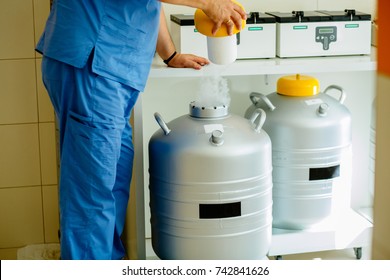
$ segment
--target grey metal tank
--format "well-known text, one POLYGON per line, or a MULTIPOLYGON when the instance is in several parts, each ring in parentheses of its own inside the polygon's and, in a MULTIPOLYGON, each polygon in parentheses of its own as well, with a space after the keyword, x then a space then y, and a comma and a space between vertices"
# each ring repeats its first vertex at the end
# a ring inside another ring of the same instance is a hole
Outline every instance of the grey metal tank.
POLYGON ((346 95, 342 88, 334 85, 330 86, 321 94, 318 81, 310 76, 293 75, 280 78, 277 85, 277 92, 266 95, 258 93, 251 93, 250 98, 253 103, 246 112, 247 119, 258 108, 264 109, 267 114, 267 121, 263 128, 271 138, 273 152, 273 224, 274 228, 291 229, 305 229, 322 222, 341 211, 348 208, 350 203, 351 172, 352 168, 351 151, 352 138, 351 125, 351 115, 348 109, 343 105, 346 95), (338 93, 338 100, 330 96, 329 92, 338 93))
POLYGON ((152 245, 157 256, 162 259, 265 259, 270 246, 272 232, 272 153, 271 142, 266 132, 262 128, 266 117, 263 109, 256 109, 249 120, 228 112, 228 107, 222 106, 206 108, 200 108, 190 103, 190 114, 179 117, 166 124, 158 113, 154 114, 161 128, 155 132, 149 142, 150 206, 151 213, 152 245))

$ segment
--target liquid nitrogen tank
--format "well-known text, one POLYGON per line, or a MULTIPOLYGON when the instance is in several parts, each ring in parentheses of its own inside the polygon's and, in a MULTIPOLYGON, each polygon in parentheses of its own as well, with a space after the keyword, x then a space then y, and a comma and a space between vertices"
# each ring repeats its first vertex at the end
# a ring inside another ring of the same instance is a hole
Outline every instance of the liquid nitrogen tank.
POLYGON ((266 132, 262 129, 266 116, 262 109, 255 109, 249 120, 229 113, 227 106, 199 107, 191 102, 189 115, 182 116, 166 124, 158 113, 154 114, 161 128, 151 138, 149 144, 150 201, 152 238, 152 246, 157 256, 162 259, 265 259, 269 250, 272 233, 272 151, 270 139, 266 132))
POLYGON ((263 108, 267 114, 267 121, 263 128, 271 138, 273 158, 273 226, 277 228, 298 230, 308 228, 332 218, 332 214, 349 207, 352 162, 351 157, 351 115, 347 107, 343 105, 345 98, 345 93, 340 86, 331 85, 321 94, 318 80, 312 77, 297 74, 280 78, 277 83, 277 92, 266 95, 258 93, 251 93, 250 98, 253 104, 247 109, 246 118, 250 117, 256 109, 263 108), (334 98, 328 94, 332 93, 337 94, 334 98))

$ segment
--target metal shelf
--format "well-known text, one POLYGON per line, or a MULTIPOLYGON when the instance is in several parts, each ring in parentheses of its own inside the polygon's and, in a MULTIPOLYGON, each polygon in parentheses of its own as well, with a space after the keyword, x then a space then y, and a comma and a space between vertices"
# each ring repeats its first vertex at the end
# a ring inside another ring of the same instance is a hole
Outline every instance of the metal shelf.
MULTIPOLYGON (((350 210, 340 219, 332 223, 328 221, 320 225, 309 230, 289 230, 273 229, 273 233, 270 251, 267 257, 279 259, 286 255, 335 250, 363 248, 370 246, 372 231, 372 224, 354 211, 350 210)), ((151 246, 151 240, 147 238, 146 259, 158 259, 151 246)))
POLYGON ((273 229, 272 241, 269 256, 280 256, 292 254, 323 251, 328 250, 337 250, 351 248, 360 248, 370 246, 372 234, 373 224, 354 210, 350 209, 312 228, 305 230, 293 230, 273 229))

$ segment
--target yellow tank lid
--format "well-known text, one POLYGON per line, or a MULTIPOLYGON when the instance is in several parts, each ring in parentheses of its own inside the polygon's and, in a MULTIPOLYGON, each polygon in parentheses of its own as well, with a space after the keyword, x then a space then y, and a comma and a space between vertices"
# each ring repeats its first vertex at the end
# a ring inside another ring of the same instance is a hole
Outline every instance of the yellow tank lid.
POLYGON ((318 94, 320 90, 320 88, 318 80, 310 76, 301 75, 297 74, 295 75, 285 76, 278 79, 277 84, 277 93, 288 96, 312 96, 318 94))
MULTIPOLYGON (((229 36, 228 33, 226 23, 222 24, 215 35, 212 34, 212 29, 214 25, 213 21, 200 9, 196 9, 194 17, 195 27, 200 33, 209 37, 224 37, 229 36)), ((234 24, 233 30, 233 34, 235 34, 241 31, 242 30, 237 29, 235 25, 234 24)), ((242 5, 236 1, 232 0, 232 2, 236 3, 238 5, 243 9, 245 8, 242 5)), ((242 20, 242 29, 244 28, 246 24, 246 20, 242 20)))

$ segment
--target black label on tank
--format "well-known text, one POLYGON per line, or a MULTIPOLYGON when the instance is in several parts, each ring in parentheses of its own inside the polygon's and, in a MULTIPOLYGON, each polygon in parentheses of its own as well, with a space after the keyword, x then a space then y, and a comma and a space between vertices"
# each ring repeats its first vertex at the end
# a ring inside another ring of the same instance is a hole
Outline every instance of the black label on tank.
POLYGON ((319 180, 330 179, 341 176, 340 175, 340 165, 338 165, 334 166, 321 168, 310 168, 309 179, 310 181, 315 180, 319 180))
POLYGON ((233 202, 235 203, 215 204, 200 204, 199 207, 199 215, 200 219, 210 219, 225 218, 241 216, 241 202, 233 202))

